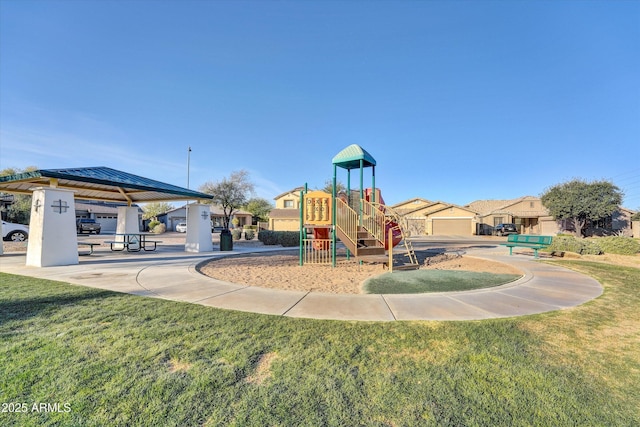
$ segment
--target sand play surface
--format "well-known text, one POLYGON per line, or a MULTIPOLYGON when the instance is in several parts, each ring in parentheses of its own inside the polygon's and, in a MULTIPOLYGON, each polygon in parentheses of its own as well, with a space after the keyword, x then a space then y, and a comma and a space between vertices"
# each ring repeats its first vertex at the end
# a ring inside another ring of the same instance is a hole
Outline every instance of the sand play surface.
MULTIPOLYGON (((277 289, 347 294, 360 294, 362 282, 367 278, 387 272, 381 264, 368 264, 360 265, 353 261, 347 261, 342 258, 336 267, 320 265, 306 265, 301 268, 298 264, 298 251, 231 256, 209 261, 199 267, 201 273, 217 279, 240 284, 277 289)), ((416 252, 422 269, 465 270, 479 272, 522 274, 520 270, 505 264, 454 254, 431 254, 416 252)))

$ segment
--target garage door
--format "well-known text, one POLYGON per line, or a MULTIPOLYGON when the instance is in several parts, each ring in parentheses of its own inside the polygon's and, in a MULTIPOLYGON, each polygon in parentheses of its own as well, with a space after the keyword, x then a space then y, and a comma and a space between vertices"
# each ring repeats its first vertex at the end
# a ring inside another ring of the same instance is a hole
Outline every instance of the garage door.
POLYGON ((471 235, 471 219, 433 219, 432 223, 433 231, 433 235, 461 235, 466 236, 471 235))
POLYGON ((552 221, 540 221, 540 233, 543 235, 555 235, 558 231, 558 226, 555 220, 550 220, 552 221))
POLYGON ((101 224, 101 232, 115 232, 117 227, 117 215, 96 215, 96 221, 101 224))

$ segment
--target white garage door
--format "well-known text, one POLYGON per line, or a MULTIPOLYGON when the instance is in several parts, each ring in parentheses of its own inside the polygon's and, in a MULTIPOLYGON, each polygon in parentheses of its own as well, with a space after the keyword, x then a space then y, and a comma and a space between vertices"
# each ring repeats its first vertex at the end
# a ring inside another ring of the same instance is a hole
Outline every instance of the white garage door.
POLYGON ((117 215, 96 215, 96 221, 101 224, 101 233, 110 232, 115 232, 117 227, 117 215))
POLYGON ((433 219, 432 223, 433 231, 433 235, 461 235, 466 236, 471 235, 471 219, 433 219))

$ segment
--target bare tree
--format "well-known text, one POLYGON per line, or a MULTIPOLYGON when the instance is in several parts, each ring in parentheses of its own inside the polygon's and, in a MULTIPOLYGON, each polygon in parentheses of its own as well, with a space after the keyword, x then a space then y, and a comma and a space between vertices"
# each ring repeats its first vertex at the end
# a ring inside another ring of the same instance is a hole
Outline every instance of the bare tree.
POLYGON ((224 229, 228 230, 230 221, 233 213, 243 206, 247 204, 249 198, 254 192, 254 185, 249 179, 249 173, 245 170, 233 171, 229 177, 216 182, 207 182, 200 187, 199 191, 213 196, 211 203, 216 204, 222 207, 224 216, 223 223, 224 229))

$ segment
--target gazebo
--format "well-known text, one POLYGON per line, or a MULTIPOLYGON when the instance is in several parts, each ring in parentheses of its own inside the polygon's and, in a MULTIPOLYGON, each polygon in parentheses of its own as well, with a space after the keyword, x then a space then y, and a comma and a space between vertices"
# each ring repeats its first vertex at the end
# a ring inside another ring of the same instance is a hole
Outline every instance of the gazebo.
POLYGON ((106 167, 91 167, 85 168, 39 170, 0 177, 0 192, 32 195, 30 230, 26 262, 28 266, 43 267, 78 264, 78 245, 75 222, 74 199, 125 202, 126 206, 119 207, 116 234, 139 233, 137 208, 132 204, 164 201, 197 200, 196 204, 190 204, 187 219, 189 223, 186 239, 185 250, 189 252, 204 252, 213 251, 210 222, 210 206, 201 202, 212 199, 210 195, 106 167))

